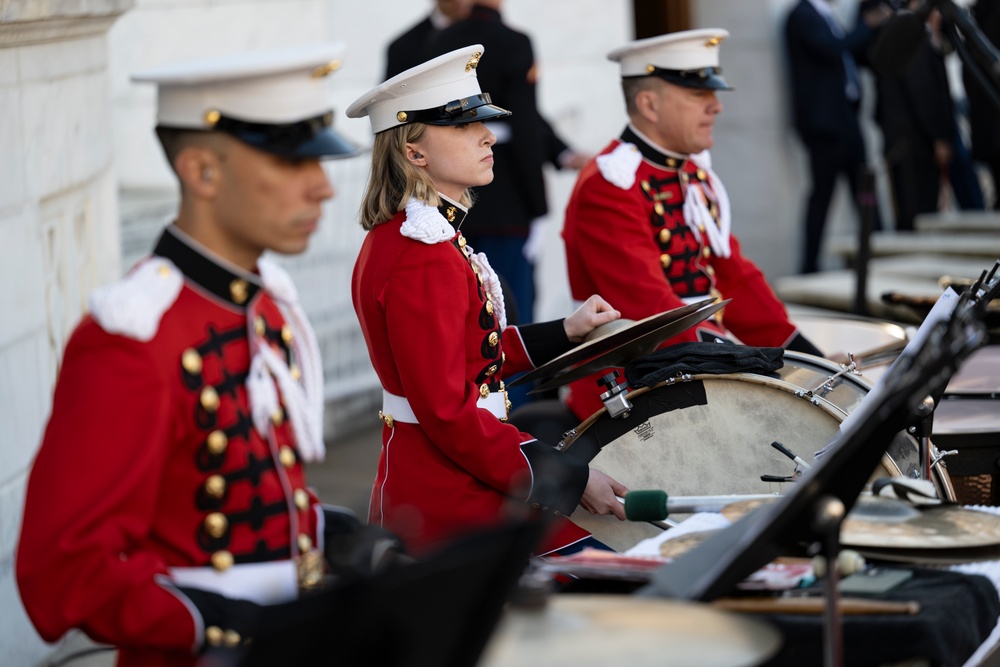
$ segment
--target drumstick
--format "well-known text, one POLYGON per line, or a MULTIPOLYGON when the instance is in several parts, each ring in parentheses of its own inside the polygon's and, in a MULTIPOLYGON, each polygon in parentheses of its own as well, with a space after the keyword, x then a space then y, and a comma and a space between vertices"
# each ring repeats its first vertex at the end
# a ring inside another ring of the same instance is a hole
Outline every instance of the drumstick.
MULTIPOLYGON (((753 613, 817 614, 823 613, 826 603, 824 597, 740 597, 736 598, 721 598, 710 603, 714 606, 730 611, 753 613)), ((865 615, 888 614, 915 615, 920 612, 920 604, 916 601, 894 601, 859 598, 841 598, 839 604, 841 612, 845 615, 865 615)))

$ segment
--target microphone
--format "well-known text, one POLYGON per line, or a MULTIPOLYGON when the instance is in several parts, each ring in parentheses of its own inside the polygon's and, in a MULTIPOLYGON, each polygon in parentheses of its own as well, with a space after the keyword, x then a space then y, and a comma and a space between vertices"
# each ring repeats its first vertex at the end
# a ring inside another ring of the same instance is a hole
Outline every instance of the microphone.
POLYGON ((881 25, 877 35, 868 52, 868 58, 873 67, 881 74, 892 77, 902 77, 907 71, 918 53, 928 38, 926 22, 935 3, 926 0, 916 11, 900 10, 881 25))

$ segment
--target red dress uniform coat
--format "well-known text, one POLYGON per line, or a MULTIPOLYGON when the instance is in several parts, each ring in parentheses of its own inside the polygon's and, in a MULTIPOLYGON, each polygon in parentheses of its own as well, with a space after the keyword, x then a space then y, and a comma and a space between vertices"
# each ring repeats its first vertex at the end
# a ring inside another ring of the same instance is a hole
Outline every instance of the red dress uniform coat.
MULTIPOLYGON (((384 415, 383 442, 368 518, 401 537, 410 551, 418 554, 473 529, 482 529, 499 523, 512 496, 568 515, 578 503, 590 473, 585 463, 559 453, 479 406, 480 398, 502 391, 504 374, 528 370, 570 347, 561 322, 503 329, 502 297, 492 270, 469 260, 464 239, 444 218, 460 223, 465 213, 458 207, 444 205, 440 211, 412 199, 405 211, 367 233, 354 270, 352 296, 373 366, 385 391, 407 401, 414 417, 407 421, 391 413, 384 415), (563 492, 557 498, 545 495, 536 475, 559 476, 563 492)), ((560 548, 588 534, 563 518, 547 548, 560 548)))
POLYGON ((43 441, 30 474, 16 567, 19 590, 28 614, 44 640, 54 641, 71 628, 80 628, 97 641, 119 646, 119 666, 193 665, 208 622, 172 581, 168 568, 201 566, 223 572, 229 565, 289 559, 316 541, 320 514, 315 495, 305 486, 297 432, 278 403, 262 436, 255 426, 246 386, 253 347, 266 345, 294 366, 291 331, 280 308, 255 274, 235 273, 168 228, 152 256, 119 283, 104 289, 107 299, 79 324, 66 348, 43 441))
MULTIPOLYGON (((684 216, 685 193, 690 181, 710 190, 707 173, 691 160, 668 155, 647 143, 630 128, 601 152, 607 156, 625 143, 636 147, 635 162, 626 163, 629 171, 634 166, 634 182, 630 172, 616 184, 609 181, 594 159, 581 171, 567 206, 563 233, 571 293, 576 300, 599 293, 627 319, 638 320, 711 296, 732 300, 724 309, 721 321, 709 320, 667 341, 666 345, 680 342, 726 338, 729 331, 745 344, 757 346, 786 346, 796 335, 796 329, 757 266, 741 254, 738 239, 729 236, 729 257, 716 256, 705 233, 695 235, 684 216)), ((567 404, 578 419, 586 419, 602 406, 598 395, 603 391, 595 381, 602 373, 571 383, 567 404)), ((712 204, 713 217, 718 214, 717 204, 712 204)))

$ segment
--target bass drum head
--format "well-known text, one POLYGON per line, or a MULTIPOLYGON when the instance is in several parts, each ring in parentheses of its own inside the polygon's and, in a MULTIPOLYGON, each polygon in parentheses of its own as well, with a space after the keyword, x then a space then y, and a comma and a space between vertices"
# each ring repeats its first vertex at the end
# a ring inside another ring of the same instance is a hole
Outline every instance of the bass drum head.
MULTIPOLYGON (((787 483, 761 482, 761 475, 794 477, 797 465, 770 445, 776 440, 806 461, 812 461, 816 452, 829 442, 846 416, 863 400, 871 385, 861 377, 846 375, 831 379, 841 368, 825 360, 807 354, 786 352, 784 367, 768 377, 750 373, 693 376, 691 380, 636 390, 628 396, 634 408, 626 419, 612 419, 604 413, 588 426, 576 452, 574 442, 566 452, 588 459, 593 467, 602 470, 632 490, 660 489, 672 496, 739 495, 782 493, 787 483)), ((580 507, 570 518, 614 549, 623 551, 662 531, 646 523, 618 521, 612 517, 592 516, 580 507)), ((901 432, 888 446, 881 468, 873 476, 921 476, 915 439, 901 432)))

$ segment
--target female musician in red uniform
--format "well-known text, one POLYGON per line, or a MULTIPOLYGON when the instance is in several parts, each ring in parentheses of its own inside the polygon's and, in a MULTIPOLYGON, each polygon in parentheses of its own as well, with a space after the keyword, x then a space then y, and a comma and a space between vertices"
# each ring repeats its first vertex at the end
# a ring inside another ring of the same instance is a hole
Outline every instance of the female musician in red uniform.
MULTIPOLYGON (((507 423, 508 406, 502 377, 540 365, 569 349, 596 326, 619 318, 619 313, 595 295, 567 319, 522 327, 507 326, 500 283, 485 256, 469 247, 459 230, 472 199, 468 188, 491 182, 495 138, 487 124, 510 114, 480 91, 475 70, 484 48, 476 44, 441 56, 395 76, 362 96, 347 111, 349 117, 369 116, 375 136, 370 179, 362 205, 361 223, 368 232, 355 267, 351 294, 373 364, 383 387, 383 443, 368 519, 402 537, 411 553, 418 554, 472 529, 487 527, 503 519, 505 504, 513 497, 560 514, 570 514, 578 503, 593 513, 625 515, 614 495, 626 493, 625 487, 579 460, 563 454, 507 423)), ((542 551, 555 550, 585 541, 588 533, 561 518, 542 551)))

